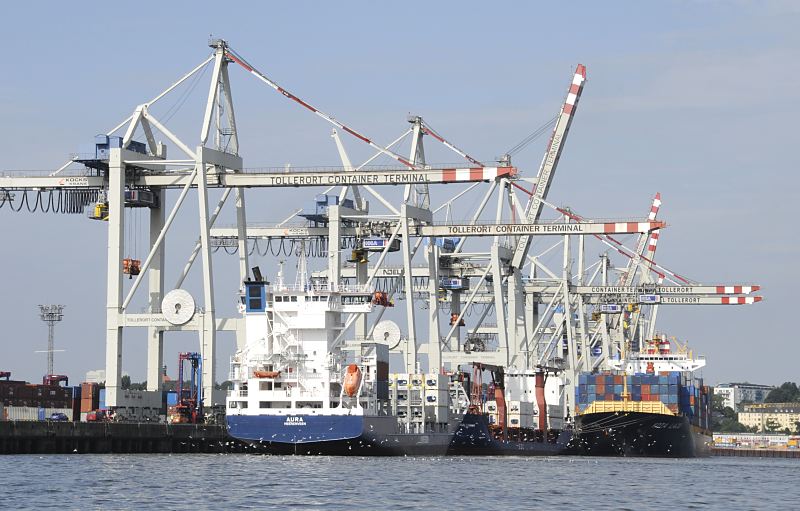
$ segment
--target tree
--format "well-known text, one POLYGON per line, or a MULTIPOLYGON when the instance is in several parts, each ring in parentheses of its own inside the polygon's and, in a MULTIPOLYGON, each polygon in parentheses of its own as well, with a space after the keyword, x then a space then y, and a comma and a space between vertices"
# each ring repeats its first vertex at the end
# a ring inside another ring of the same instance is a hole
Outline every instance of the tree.
POLYGON ((718 427, 713 430, 726 433, 733 433, 746 432, 750 429, 733 418, 728 418, 726 417, 719 422, 718 427))
POLYGON ((121 379, 121 389, 124 390, 129 390, 131 386, 131 379, 129 375, 123 375, 121 379))
POLYGON ((800 402, 800 390, 795 382, 784 382, 781 386, 771 390, 765 399, 765 403, 777 403, 800 402))

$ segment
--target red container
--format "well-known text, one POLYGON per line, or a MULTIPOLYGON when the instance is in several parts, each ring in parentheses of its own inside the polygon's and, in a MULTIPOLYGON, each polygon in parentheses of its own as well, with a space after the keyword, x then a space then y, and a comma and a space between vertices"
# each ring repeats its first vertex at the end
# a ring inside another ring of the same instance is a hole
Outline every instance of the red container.
POLYGON ((648 384, 642 384, 641 387, 641 391, 642 395, 649 394, 650 394, 650 385, 648 384))
POLYGON ((605 394, 605 385, 599 384, 597 384, 596 387, 596 393, 599 394, 605 394))
POLYGON ((614 375, 614 384, 623 384, 623 376, 621 375, 614 375))
POLYGON ((613 393, 608 393, 606 394, 605 395, 605 400, 608 401, 613 401, 614 397, 613 393))
POLYGON ((81 384, 81 395, 82 399, 88 399, 95 398, 99 399, 99 384, 94 383, 85 382, 81 384))

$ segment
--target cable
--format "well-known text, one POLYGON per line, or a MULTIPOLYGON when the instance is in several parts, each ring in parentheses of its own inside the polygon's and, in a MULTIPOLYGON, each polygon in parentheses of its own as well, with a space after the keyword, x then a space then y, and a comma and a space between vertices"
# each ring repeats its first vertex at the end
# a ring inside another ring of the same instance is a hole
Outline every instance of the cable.
POLYGON ((558 118, 558 115, 556 115, 527 136, 521 141, 510 149, 506 151, 506 155, 512 156, 522 150, 554 126, 558 118))

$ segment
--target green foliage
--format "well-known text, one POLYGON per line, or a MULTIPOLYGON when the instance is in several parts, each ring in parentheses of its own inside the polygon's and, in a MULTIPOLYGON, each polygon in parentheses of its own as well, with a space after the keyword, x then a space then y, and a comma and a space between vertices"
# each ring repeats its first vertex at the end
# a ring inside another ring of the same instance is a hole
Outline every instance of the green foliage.
POLYGON ((145 380, 144 382, 138 383, 131 383, 130 386, 130 390, 136 390, 143 391, 147 390, 147 383, 145 380))
POLYGON ((233 383, 230 381, 226 380, 221 383, 216 383, 215 385, 215 389, 221 390, 225 390, 225 391, 233 389, 233 383))
POLYGON ((147 384, 145 380, 145 382, 137 383, 132 382, 129 375, 123 375, 121 379, 121 390, 136 390, 140 391, 147 390, 147 384))
POLYGON ((777 403, 800 402, 800 390, 795 382, 785 382, 779 387, 772 390, 765 399, 765 403, 777 403))
POLYGON ((714 431, 718 432, 729 433, 734 433, 745 432, 749 431, 749 428, 742 424, 738 422, 735 418, 730 418, 726 417, 722 419, 722 420, 715 424, 714 431))
POLYGON ((726 408, 724 404, 725 400, 723 396, 715 393, 712 397, 712 411, 722 413, 723 409, 726 408))

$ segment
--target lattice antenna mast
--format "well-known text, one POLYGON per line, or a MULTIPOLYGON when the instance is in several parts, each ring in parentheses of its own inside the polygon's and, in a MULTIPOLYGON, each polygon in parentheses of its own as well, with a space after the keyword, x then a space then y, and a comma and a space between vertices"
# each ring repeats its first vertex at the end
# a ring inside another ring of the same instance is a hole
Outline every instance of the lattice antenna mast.
POLYGON ((48 338, 47 359, 47 375, 54 375, 54 332, 55 324, 63 320, 63 310, 66 305, 53 304, 51 305, 39 305, 40 313, 40 317, 43 322, 47 323, 48 327, 48 338))

